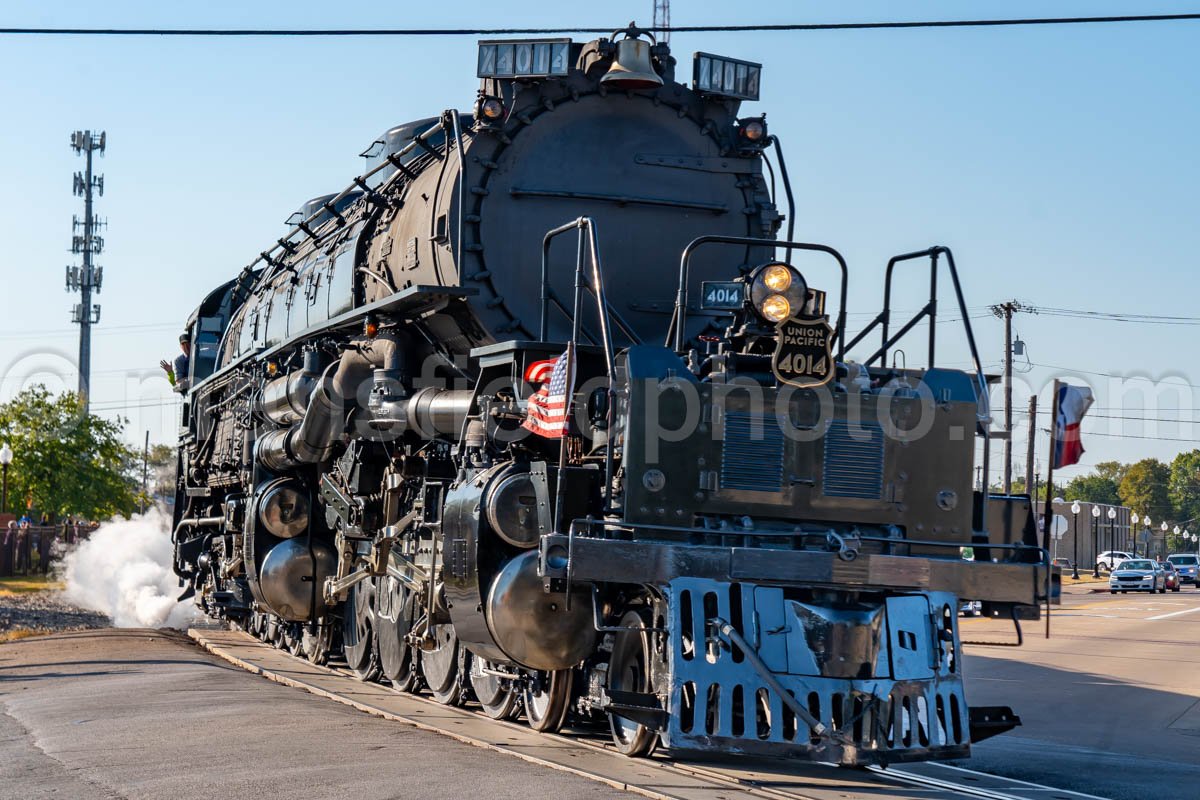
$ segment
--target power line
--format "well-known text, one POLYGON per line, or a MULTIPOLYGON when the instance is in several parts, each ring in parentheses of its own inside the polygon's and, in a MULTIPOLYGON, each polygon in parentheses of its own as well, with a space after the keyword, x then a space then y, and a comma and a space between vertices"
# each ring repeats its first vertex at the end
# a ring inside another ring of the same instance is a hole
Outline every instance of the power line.
MULTIPOLYGON (((1152 379, 1142 376, 1132 376, 1103 372, 1085 370, 1072 367, 1031 362, 1033 366, 1049 369, 1060 370, 1066 373, 1090 375, 1128 380, 1140 380, 1151 381, 1152 379)), ((1175 387, 1200 388, 1200 385, 1184 381, 1168 383, 1168 386, 1175 387)))
POLYGON ((1157 315, 1139 315, 1077 310, 1065 310, 1049 309, 1038 307, 1038 313, 1047 316, 1074 319, 1084 319, 1097 321, 1176 326, 1200 326, 1200 317, 1177 317, 1157 315))
MULTIPOLYGON (((1089 411, 1086 415, 1086 419, 1102 419, 1132 421, 1141 421, 1186 424, 1193 424, 1200 423, 1200 419, 1192 418, 1168 417, 1153 417, 1126 415, 1116 415, 1096 414, 1089 411)), ((1040 416, 1050 416, 1053 412, 1049 410, 1040 410, 1036 413, 1040 416)), ((1192 408, 1186 411, 1194 411, 1192 408)))
MULTIPOLYGON (((513 35, 582 33, 607 34, 614 30, 610 27, 500 28, 391 28, 273 29, 269 28, 243 29, 182 28, 178 29, 150 28, 62 28, 0 27, 0 35, 75 36, 159 36, 228 37, 324 37, 513 35)), ((650 29, 659 33, 803 32, 808 31, 994 27, 1184 21, 1200 20, 1200 13, 1129 15, 1073 17, 905 21, 849 23, 811 23, 677 26, 650 29)))

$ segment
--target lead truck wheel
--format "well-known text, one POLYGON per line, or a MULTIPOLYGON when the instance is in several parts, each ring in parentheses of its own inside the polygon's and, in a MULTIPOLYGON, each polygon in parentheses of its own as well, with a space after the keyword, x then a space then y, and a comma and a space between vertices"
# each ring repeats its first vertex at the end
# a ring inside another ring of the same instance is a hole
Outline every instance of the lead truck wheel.
POLYGON ((570 669, 550 672, 539 671, 528 679, 523 694, 523 701, 527 720, 531 728, 539 732, 557 732, 565 722, 570 700, 572 677, 570 669))
MULTIPOLYGON (((621 618, 620 627, 627 629, 616 633, 607 675, 607 683, 610 690, 646 694, 651 691, 650 676, 650 643, 645 620, 637 611, 629 611, 621 618)), ((644 725, 610 712, 608 716, 611 735, 618 750, 626 756, 637 757, 648 755, 658 742, 658 732, 644 725)))

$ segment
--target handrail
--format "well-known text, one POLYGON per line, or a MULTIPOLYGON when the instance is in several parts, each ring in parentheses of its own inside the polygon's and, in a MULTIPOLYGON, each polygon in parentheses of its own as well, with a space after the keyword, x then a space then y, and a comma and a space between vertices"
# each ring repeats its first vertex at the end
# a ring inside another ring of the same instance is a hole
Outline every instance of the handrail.
MULTIPOLYGON (((427 148, 427 140, 440 132, 446 132, 446 114, 452 114, 456 128, 458 125, 458 111, 450 109, 439 122, 416 136, 406 145, 398 151, 381 160, 379 164, 352 180, 351 184, 321 206, 321 208, 291 227, 287 234, 266 250, 262 252, 243 269, 243 273, 251 270, 261 261, 273 266, 277 263, 270 255, 279 249, 285 249, 285 243, 290 243, 297 232, 304 232, 311 236, 311 225, 322 214, 330 211, 341 201, 354 191, 362 191, 361 186, 371 177, 390 166, 398 169, 385 183, 374 190, 377 194, 400 176, 412 177, 411 171, 401 168, 399 160, 419 146, 427 148)), ((461 129, 458 134, 461 143, 461 129)))
MULTIPOLYGON (((552 295, 549 284, 549 251, 553 239, 572 230, 578 231, 571 338, 568 344, 573 356, 577 351, 579 336, 582 330, 581 311, 584 289, 588 288, 596 301, 607 374, 606 433, 612 435, 615 357, 610 321, 610 309, 605 289, 602 263, 598 243, 598 230, 594 219, 586 215, 546 232, 543 241, 541 284, 541 304, 540 337, 545 342, 548 336, 548 304, 552 295), (585 286, 584 265, 585 256, 590 259, 592 271, 590 288, 585 286)), ((554 528, 559 531, 561 509, 564 501, 565 481, 560 478, 557 483, 558 489, 554 528)), ((605 449, 605 475, 612 476, 614 467, 612 442, 605 449)), ((604 491, 604 508, 611 506, 612 483, 606 480, 604 491)), ((565 468, 567 436, 560 441, 560 469, 565 468)), ((568 399, 574 395, 574 370, 570 369, 567 390, 568 399)), ((570 415, 570 400, 566 411, 570 415)))
MULTIPOLYGON (((937 245, 924 250, 895 256, 889 260, 885 275, 884 306, 878 315, 846 346, 851 349, 878 325, 881 331, 881 346, 864 363, 868 366, 877 361, 886 366, 888 351, 926 316, 929 320, 928 369, 936 365, 937 279, 939 256, 945 255, 958 306, 975 368, 978 391, 977 429, 983 438, 983 475, 987 475, 990 468, 991 422, 990 398, 985 375, 970 321, 953 255, 948 247, 937 245), (930 258, 930 299, 896 334, 889 337, 892 282, 895 268, 899 263, 922 258, 930 258)), ((981 493, 981 519, 986 527, 988 496, 986 485, 981 493)))
POLYGON ((673 348, 677 353, 682 353, 686 326, 686 310, 687 288, 691 257, 698 248, 706 244, 729 244, 821 252, 831 255, 837 262, 841 271, 841 289, 837 322, 837 329, 834 334, 839 346, 837 357, 839 361, 843 360, 845 347, 846 299, 848 288, 848 267, 844 258, 838 251, 825 245, 748 237, 740 237, 717 235, 705 235, 692 240, 682 252, 675 308, 667 341, 668 346, 672 343, 672 332, 674 337, 673 348))
POLYGON ((796 208, 791 185, 787 170, 786 163, 780 142, 777 136, 771 134, 767 139, 775 148, 780 168, 781 177, 784 187, 789 207, 787 230, 787 237, 789 241, 793 240, 795 224, 796 208))

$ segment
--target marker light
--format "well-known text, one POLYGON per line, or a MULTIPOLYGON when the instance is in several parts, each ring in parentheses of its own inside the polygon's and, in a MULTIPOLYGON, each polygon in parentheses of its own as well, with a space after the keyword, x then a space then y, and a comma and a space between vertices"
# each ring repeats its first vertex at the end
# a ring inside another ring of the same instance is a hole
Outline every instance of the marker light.
POLYGON ((767 132, 765 122, 760 118, 752 118, 739 121, 737 130, 740 137, 746 141, 753 144, 758 144, 764 141, 767 132))
POLYGON ((777 323, 781 322, 789 317, 791 313, 791 305, 787 298, 780 294, 774 294, 767 297, 762 303, 759 308, 760 313, 769 321, 777 323))
POLYGON ((489 120, 496 120, 502 117, 504 113, 504 108, 501 102, 495 98, 488 97, 483 99, 480 103, 479 112, 483 117, 489 120))

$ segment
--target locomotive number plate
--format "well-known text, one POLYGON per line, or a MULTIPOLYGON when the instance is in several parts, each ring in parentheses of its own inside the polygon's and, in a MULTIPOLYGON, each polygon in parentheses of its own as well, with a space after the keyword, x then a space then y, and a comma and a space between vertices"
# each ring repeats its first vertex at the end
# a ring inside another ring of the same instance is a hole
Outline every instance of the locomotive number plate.
POLYGON ((745 302, 745 284, 740 282, 702 281, 701 308, 705 310, 720 310, 737 311, 741 309, 745 302))
POLYGON ((833 378, 835 366, 832 351, 833 330, 824 317, 797 316, 784 320, 778 327, 777 345, 772 360, 772 369, 776 378, 782 383, 801 388, 813 387, 826 384, 833 378))

